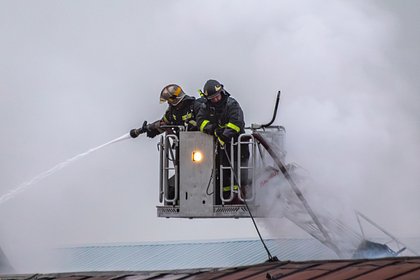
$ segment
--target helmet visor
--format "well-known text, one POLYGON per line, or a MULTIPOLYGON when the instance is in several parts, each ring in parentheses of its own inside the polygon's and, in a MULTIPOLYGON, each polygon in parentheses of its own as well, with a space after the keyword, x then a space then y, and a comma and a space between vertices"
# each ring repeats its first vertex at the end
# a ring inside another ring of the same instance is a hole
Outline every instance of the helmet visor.
POLYGON ((172 96, 173 97, 169 97, 167 101, 170 105, 176 105, 178 103, 179 99, 180 98, 176 97, 172 96))
POLYGON ((160 103, 168 102, 168 103, 172 105, 176 105, 185 94, 179 86, 174 84, 172 84, 167 86, 162 90, 160 98, 160 103))

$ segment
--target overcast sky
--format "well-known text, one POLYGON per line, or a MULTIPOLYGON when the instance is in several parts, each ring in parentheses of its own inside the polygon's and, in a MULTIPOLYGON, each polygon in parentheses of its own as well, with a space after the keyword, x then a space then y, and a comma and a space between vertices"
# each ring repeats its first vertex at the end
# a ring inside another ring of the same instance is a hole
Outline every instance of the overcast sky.
MULTIPOLYGON (((398 236, 420 236, 420 205, 420 128, 420 57, 418 51, 420 36, 419 1, 243 1, 190 1, 120 1, 44 0, 40 1, 0 0, 0 195, 5 193, 65 160, 118 137, 141 125, 144 120, 154 121, 161 116, 166 107, 159 103, 159 93, 166 84, 178 82, 189 95, 195 95, 209 78, 218 79, 241 104, 248 124, 270 121, 277 90, 283 90, 277 122, 287 128, 287 160, 303 166, 324 193, 339 197, 349 205, 360 210, 398 236)), ((24 267, 42 248, 73 244, 257 237, 250 220, 182 220, 157 218, 158 166, 157 140, 140 137, 109 146, 56 173, 0 206, 0 246, 14 263, 24 267)), ((295 236, 295 232, 279 229, 282 235, 295 236)), ((277 234, 265 227, 264 236, 277 234)))

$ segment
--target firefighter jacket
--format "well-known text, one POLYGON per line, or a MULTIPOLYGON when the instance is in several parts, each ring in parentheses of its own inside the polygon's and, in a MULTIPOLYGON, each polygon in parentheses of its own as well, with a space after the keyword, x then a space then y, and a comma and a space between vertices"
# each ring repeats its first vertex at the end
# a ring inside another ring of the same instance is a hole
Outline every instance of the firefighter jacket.
POLYGON ((200 105, 204 102, 204 98, 195 99, 195 97, 189 96, 187 95, 181 102, 178 106, 169 106, 162 118, 162 119, 155 122, 150 125, 147 130, 147 136, 152 138, 159 134, 163 133, 165 130, 159 127, 162 125, 173 125, 186 126, 186 129, 190 131, 198 130, 196 120, 196 116, 200 107, 200 105))
POLYGON ((224 145, 224 144, 232 139, 236 140, 240 134, 244 133, 244 128, 245 124, 244 119, 243 112, 238 102, 234 98, 230 97, 229 93, 225 92, 222 97, 222 100, 215 104, 208 101, 200 106, 200 109, 197 115, 197 124, 201 132, 202 132, 216 136, 220 144, 224 145))

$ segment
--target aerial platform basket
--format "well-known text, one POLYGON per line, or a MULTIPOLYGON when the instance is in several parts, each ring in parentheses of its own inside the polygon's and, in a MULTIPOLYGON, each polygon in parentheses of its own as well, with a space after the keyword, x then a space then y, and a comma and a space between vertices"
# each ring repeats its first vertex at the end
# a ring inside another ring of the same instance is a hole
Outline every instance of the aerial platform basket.
MULTIPOLYGON (((256 173, 258 169, 262 164, 261 158, 264 157, 264 153, 259 146, 252 133, 240 135, 237 142, 231 142, 230 165, 217 164, 217 153, 225 152, 217 148, 214 137, 197 131, 179 131, 179 134, 168 134, 162 136, 159 144, 160 160, 159 201, 162 205, 157 206, 157 217, 178 218, 241 218, 250 217, 249 210, 254 216, 259 217, 259 212, 256 173), (230 196, 223 195, 223 174, 228 174, 230 181, 230 196), (241 163, 240 156, 243 149, 248 149, 250 153, 249 160, 245 163, 241 163), (247 176, 247 186, 236 183, 243 181, 241 177, 246 172, 247 176)), ((259 132, 270 137, 275 134, 282 144, 285 131, 283 127, 277 126, 264 129, 259 132)))

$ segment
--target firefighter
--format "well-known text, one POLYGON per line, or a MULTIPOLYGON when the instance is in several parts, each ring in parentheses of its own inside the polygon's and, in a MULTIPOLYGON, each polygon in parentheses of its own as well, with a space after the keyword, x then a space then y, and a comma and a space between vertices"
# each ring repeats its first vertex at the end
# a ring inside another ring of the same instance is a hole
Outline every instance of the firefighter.
MULTIPOLYGON (((180 86, 175 84, 169 84, 162 89, 160 96, 160 102, 162 103, 167 102, 169 106, 161 119, 149 124, 145 120, 141 128, 130 130, 130 136, 134 139, 144 132, 148 137, 152 138, 166 131, 168 133, 176 133, 180 131, 173 127, 165 128, 164 125, 173 126, 185 126, 186 130, 193 131, 197 131, 198 129, 197 124, 195 119, 199 109, 200 105, 204 102, 204 98, 195 99, 195 97, 186 95, 180 86)), ((168 180, 168 198, 173 199, 175 195, 175 176, 173 175, 168 180)), ((179 157, 179 151, 177 148, 175 152, 177 160, 179 157)), ((179 172, 179 164, 177 162, 177 172, 179 172)))
POLYGON ((196 122, 196 115, 203 100, 202 98, 196 99, 194 97, 186 95, 180 86, 171 83, 163 88, 160 95, 160 102, 162 103, 167 102, 169 105, 165 113, 161 119, 149 124, 145 120, 141 128, 131 130, 129 135, 133 138, 137 138, 141 133, 146 133, 148 137, 152 138, 166 131, 171 132, 172 129, 167 129, 160 127, 164 125, 185 126, 187 130, 193 131, 198 129, 196 122))
MULTIPOLYGON (((197 124, 201 132, 216 136, 219 148, 218 155, 216 159, 217 163, 227 167, 231 164, 237 165, 237 154, 236 147, 234 152, 235 156, 231 160, 231 141, 236 142, 240 134, 244 133, 245 124, 244 119, 243 112, 238 102, 225 90, 223 85, 217 81, 211 79, 206 82, 203 89, 203 94, 207 101, 201 106, 197 116, 197 124)), ((229 170, 225 170, 223 174, 223 197, 226 199, 230 197, 232 188, 229 170)), ((241 148, 241 166, 247 165, 249 157, 248 145, 243 144, 241 148)), ((244 191, 247 180, 246 171, 242 170, 241 177, 241 191, 244 191)), ((233 202, 238 202, 237 196, 238 184, 235 178, 235 183, 233 187, 234 198, 233 202)), ((217 190, 217 199, 219 200, 220 195, 217 190)), ((220 179, 220 174, 215 177, 220 179)), ((216 185, 219 186, 220 180, 216 185)), ((217 186, 216 190, 221 189, 217 186)), ((237 173, 237 169, 233 171, 237 173)))

